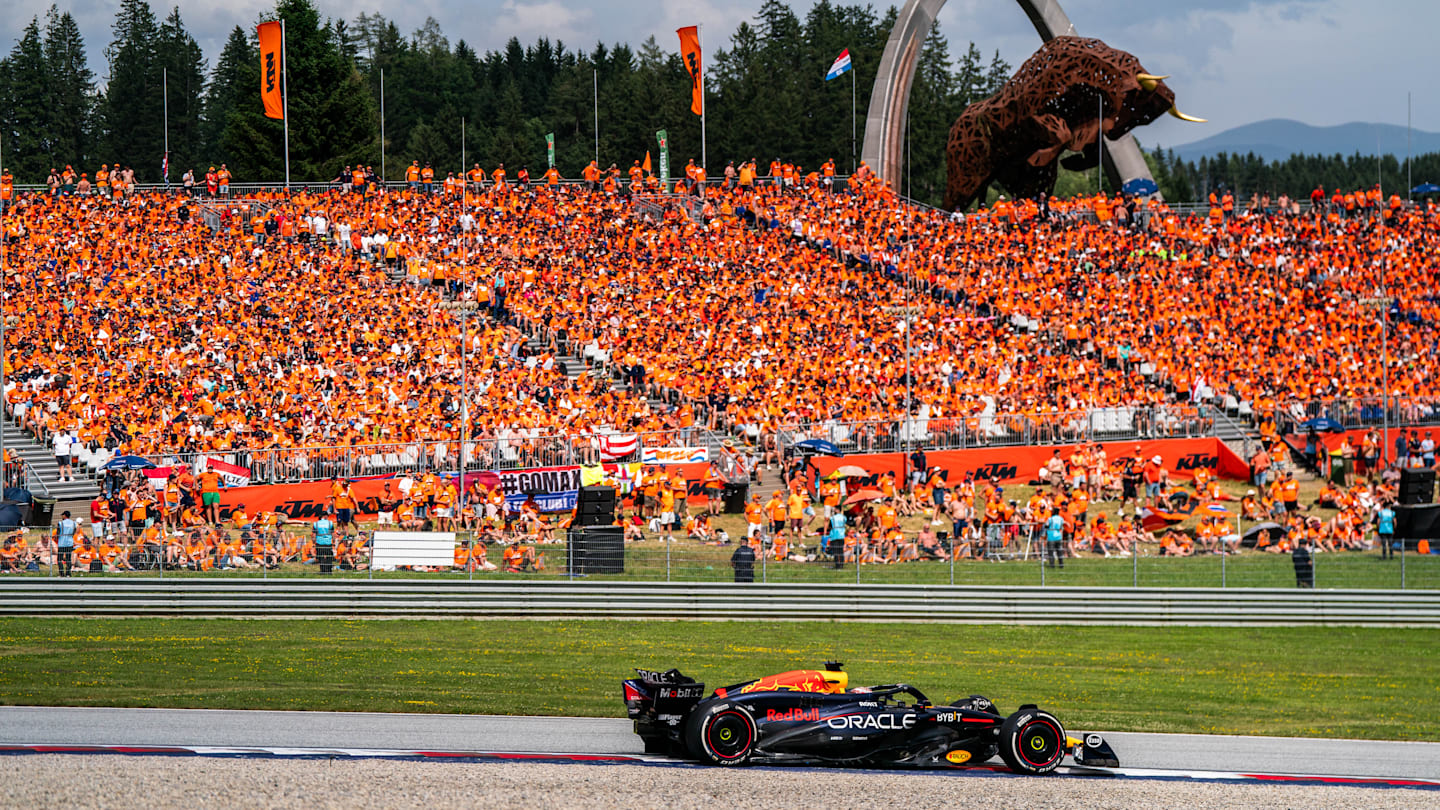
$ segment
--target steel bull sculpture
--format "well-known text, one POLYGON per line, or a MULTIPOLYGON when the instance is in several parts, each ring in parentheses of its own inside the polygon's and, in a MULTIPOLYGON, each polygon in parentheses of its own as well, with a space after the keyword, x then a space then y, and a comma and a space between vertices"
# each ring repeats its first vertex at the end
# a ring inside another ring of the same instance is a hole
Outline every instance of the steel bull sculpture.
POLYGON ((1117 138, 1168 113, 1183 120, 1201 122, 1176 110, 1173 93, 1164 83, 1165 76, 1149 75, 1133 55, 1110 47, 1099 39, 1062 36, 1049 40, 1029 58, 995 95, 967 107, 950 130, 947 146, 947 184, 944 207, 950 210, 962 209, 984 196, 991 183, 998 183, 1017 198, 1053 192, 1059 162, 1072 171, 1094 168, 1100 158, 1096 131, 1102 127, 1107 138, 1117 138), (1069 151, 1078 153, 1059 161, 1061 153, 1069 151))

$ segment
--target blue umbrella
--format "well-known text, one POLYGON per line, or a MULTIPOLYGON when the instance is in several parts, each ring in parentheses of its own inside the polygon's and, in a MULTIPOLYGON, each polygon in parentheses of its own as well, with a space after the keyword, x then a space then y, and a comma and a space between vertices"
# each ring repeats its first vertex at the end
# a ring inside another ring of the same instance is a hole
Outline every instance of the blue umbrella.
POLYGON ((834 444, 828 441, 817 439, 810 439, 798 442, 794 445, 796 449, 824 455, 843 456, 843 452, 834 444))
POLYGON ((110 471, 146 469, 154 469, 157 465, 142 457, 129 455, 115 456, 103 465, 99 469, 110 471))
POLYGON ((1148 178, 1133 178, 1123 184, 1121 189, 1123 193, 1138 196, 1148 196, 1154 194, 1158 191, 1158 185, 1152 180, 1148 178))
POLYGON ((1412 193, 1419 194, 1431 194, 1440 193, 1440 185, 1426 182, 1411 189, 1412 193))

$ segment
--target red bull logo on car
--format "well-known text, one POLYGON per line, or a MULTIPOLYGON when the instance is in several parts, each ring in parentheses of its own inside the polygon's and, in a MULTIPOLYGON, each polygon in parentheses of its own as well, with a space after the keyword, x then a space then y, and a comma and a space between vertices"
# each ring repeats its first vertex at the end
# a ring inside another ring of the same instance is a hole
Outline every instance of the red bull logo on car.
POLYGON ((767 710, 765 720, 770 721, 818 721, 820 717, 820 712, 818 708, 807 709, 797 708, 786 710, 767 710))

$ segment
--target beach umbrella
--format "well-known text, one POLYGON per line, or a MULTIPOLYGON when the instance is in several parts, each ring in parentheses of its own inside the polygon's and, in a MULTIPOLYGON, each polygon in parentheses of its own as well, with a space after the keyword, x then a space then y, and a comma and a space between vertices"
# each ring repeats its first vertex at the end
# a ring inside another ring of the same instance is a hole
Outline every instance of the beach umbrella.
POLYGON ((862 489, 850 495, 845 501, 845 505, 848 506, 880 499, 885 496, 879 490, 869 489, 862 489))
POLYGON ((1158 186, 1152 179, 1146 178, 1134 178, 1124 183, 1121 189, 1123 193, 1138 196, 1148 196, 1154 194, 1158 191, 1158 186))
POLYGON ((99 468, 108 471, 115 471, 149 469, 157 468, 154 463, 142 457, 130 455, 115 456, 99 468))
POLYGON ((817 439, 810 439, 798 442, 793 446, 798 450, 815 454, 837 456, 844 456, 838 447, 833 443, 825 440, 817 439))

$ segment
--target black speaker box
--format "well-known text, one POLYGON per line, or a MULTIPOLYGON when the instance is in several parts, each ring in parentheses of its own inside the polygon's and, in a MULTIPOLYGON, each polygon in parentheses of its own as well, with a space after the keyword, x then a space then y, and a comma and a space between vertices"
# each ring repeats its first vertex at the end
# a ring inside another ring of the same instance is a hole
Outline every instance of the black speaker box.
POLYGON ((617 496, 615 488, 604 486, 589 486, 579 489, 577 501, 577 508, 580 514, 613 513, 617 504, 617 496))
POLYGON ((616 574, 624 572, 624 556, 623 529, 611 526, 593 526, 579 529, 572 528, 567 535, 567 562, 569 570, 576 574, 616 574))
POLYGON ((1400 503, 1404 505, 1427 504, 1434 502, 1434 490, 1436 475, 1434 469, 1413 469, 1407 468, 1401 470, 1401 478, 1399 490, 1400 503))
MULTIPOLYGON (((1416 505, 1404 505, 1395 507, 1396 518, 1395 537, 1409 541, 1417 541, 1421 539, 1440 540, 1440 504, 1420 504, 1416 505)), ((1407 542, 1407 548, 1414 548, 1414 542, 1407 542)))

